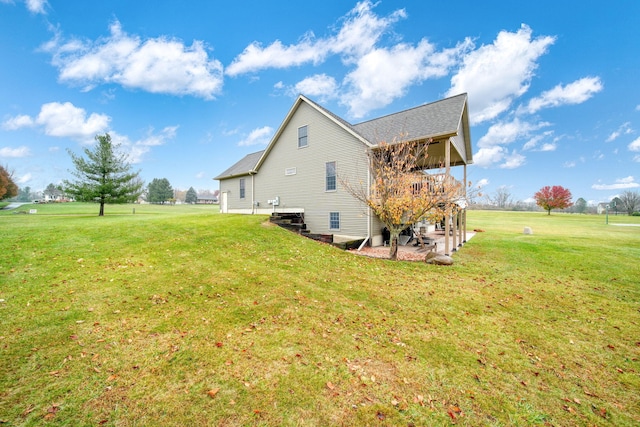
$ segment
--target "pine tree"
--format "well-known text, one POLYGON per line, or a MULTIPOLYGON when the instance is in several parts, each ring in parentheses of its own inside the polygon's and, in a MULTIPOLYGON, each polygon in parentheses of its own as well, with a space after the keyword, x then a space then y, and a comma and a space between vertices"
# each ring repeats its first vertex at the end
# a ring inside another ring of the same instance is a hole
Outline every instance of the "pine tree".
POLYGON ((80 157, 69 151, 75 170, 70 172, 78 179, 72 182, 65 180, 64 184, 66 193, 73 196, 77 201, 95 202, 100 204, 99 216, 104 216, 104 205, 132 202, 136 201, 141 192, 143 184, 139 177, 139 172, 131 172, 131 166, 126 160, 126 155, 117 152, 117 147, 113 146, 110 135, 96 135, 97 144, 93 149, 85 148, 84 153, 87 158, 80 157))
POLYGON ((185 203, 189 203, 193 204, 197 202, 197 194, 196 190, 192 187, 190 187, 186 194, 185 199, 185 203))

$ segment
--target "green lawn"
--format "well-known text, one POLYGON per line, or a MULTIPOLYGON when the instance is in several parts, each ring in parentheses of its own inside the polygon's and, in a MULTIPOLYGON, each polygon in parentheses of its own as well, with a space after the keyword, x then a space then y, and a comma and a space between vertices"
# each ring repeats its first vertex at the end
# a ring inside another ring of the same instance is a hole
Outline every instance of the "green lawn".
POLYGON ((212 206, 105 206, 106 217, 97 217, 98 205, 68 204, 25 206, 20 210, 38 209, 36 214, 0 213, 0 424, 89 426, 212 425, 314 426, 319 425, 468 425, 472 426, 587 425, 635 426, 640 425, 640 227, 614 225, 640 222, 640 217, 605 216, 469 211, 469 228, 484 229, 455 254, 452 268, 360 257, 265 224, 265 216, 220 215, 212 206), (523 235, 524 226, 532 227, 534 235, 523 235))

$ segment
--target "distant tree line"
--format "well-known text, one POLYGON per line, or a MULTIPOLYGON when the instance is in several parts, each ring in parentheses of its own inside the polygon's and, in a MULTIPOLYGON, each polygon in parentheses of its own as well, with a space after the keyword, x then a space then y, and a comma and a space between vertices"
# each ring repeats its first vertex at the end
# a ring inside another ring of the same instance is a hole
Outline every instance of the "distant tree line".
MULTIPOLYGON (((490 194, 485 194, 472 200, 468 209, 497 210, 522 211, 538 211, 547 210, 536 203, 535 198, 530 202, 515 200, 509 190, 506 186, 501 186, 494 192, 490 194)), ((627 190, 607 203, 609 213, 614 214, 640 215, 640 192, 627 190)), ((585 199, 581 197, 571 204, 562 208, 552 208, 567 213, 590 214, 595 214, 600 213, 597 205, 589 205, 585 199)))

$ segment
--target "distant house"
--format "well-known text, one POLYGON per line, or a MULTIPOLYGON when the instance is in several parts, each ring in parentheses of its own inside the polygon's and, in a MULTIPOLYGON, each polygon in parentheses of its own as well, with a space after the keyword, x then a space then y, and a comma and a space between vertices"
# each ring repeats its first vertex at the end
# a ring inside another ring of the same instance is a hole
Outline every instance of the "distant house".
POLYGON ((197 204, 214 204, 218 203, 218 198, 214 196, 197 196, 196 203, 197 204))
POLYGON ((467 94, 456 96, 365 122, 353 125, 302 95, 297 98, 265 150, 249 154, 214 178, 220 182, 220 213, 267 214, 275 212, 301 214, 308 229, 315 233, 329 233, 340 239, 367 239, 374 247, 383 243, 382 223, 370 213, 369 209, 340 186, 338 176, 354 183, 361 182, 369 184, 367 150, 374 148, 381 141, 390 141, 404 132, 405 139, 426 142, 431 140, 428 150, 429 159, 441 159, 440 164, 448 175, 451 166, 463 166, 466 183, 466 166, 472 163, 472 154, 468 115, 467 94))

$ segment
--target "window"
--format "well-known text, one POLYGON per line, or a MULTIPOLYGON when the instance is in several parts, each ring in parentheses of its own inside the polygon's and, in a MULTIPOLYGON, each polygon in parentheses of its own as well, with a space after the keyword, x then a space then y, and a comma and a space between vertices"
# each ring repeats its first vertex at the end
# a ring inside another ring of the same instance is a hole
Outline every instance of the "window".
POLYGON ((307 127, 306 125, 299 128, 298 129, 298 147, 301 148, 308 146, 308 140, 307 127))
POLYGON ((340 213, 338 212, 330 212, 329 215, 329 229, 332 230, 339 230, 340 228, 340 213))
POLYGON ((243 199, 245 198, 245 179, 243 178, 241 178, 239 182, 239 186, 240 186, 239 190, 240 194, 240 198, 243 199))
POLYGON ((326 191, 336 191, 336 162, 334 161, 332 162, 326 162, 326 191))

